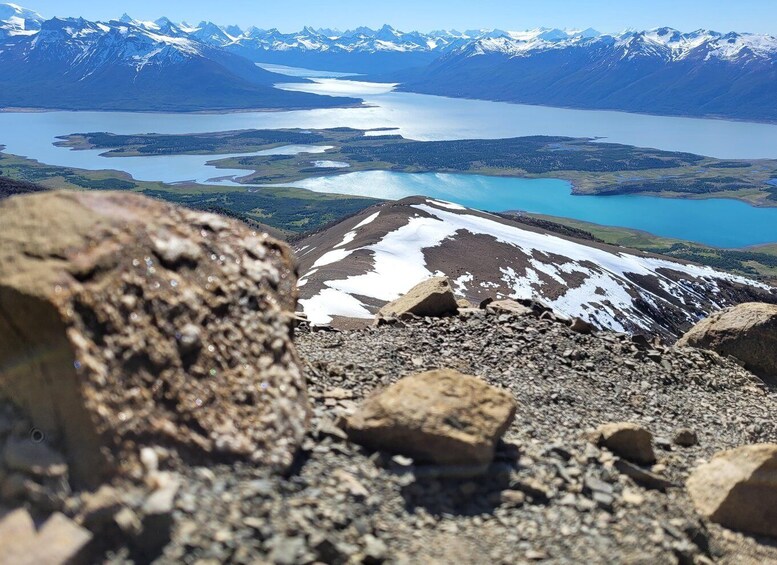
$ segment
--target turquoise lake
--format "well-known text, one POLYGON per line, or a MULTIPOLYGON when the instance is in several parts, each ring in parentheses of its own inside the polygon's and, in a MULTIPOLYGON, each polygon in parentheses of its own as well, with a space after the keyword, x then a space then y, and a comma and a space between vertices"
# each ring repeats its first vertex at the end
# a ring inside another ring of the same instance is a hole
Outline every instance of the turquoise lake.
POLYGON ((698 242, 714 246, 732 248, 777 242, 777 208, 757 208, 740 201, 724 199, 687 200, 640 196, 572 196, 570 182, 552 179, 520 179, 473 175, 396 173, 380 171, 351 173, 309 179, 293 184, 298 187, 320 192, 370 196, 394 200, 414 195, 420 195, 456 202, 465 206, 492 211, 517 210, 577 219, 598 224, 625 227, 646 231, 661 236, 698 242))

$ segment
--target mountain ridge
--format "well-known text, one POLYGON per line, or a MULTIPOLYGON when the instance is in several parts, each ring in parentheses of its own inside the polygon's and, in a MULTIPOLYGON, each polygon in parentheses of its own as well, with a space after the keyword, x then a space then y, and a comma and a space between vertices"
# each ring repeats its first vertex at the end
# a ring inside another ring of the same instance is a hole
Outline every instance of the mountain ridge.
POLYGON ((535 225, 523 224, 514 220, 423 197, 412 197, 370 208, 337 225, 295 243, 300 262, 300 305, 313 324, 338 324, 349 319, 370 320, 381 306, 407 292, 413 286, 431 275, 447 275, 458 295, 476 304, 486 298, 540 299, 564 317, 578 317, 601 328, 623 332, 657 334, 673 340, 711 311, 744 301, 777 301, 777 292, 767 285, 705 267, 556 233, 535 225))
POLYGON ((260 109, 287 109, 352 106, 361 102, 356 98, 320 96, 308 93, 283 91, 273 87, 280 82, 303 82, 307 79, 283 76, 264 70, 243 57, 194 38, 167 20, 154 29, 116 20, 106 23, 89 21, 82 18, 55 18, 41 21, 38 29, 27 32, 26 26, 10 18, 0 29, 6 40, 0 51, 0 106, 76 110, 181 111, 260 109))
POLYGON ((536 33, 515 37, 506 34, 493 38, 483 38, 448 53, 426 67, 374 79, 389 82, 401 82, 400 90, 439 95, 538 105, 603 110, 614 110, 665 115, 715 117, 772 122, 777 121, 777 108, 773 103, 773 93, 777 85, 777 38, 766 35, 709 32, 701 30, 687 35, 667 27, 649 31, 624 33, 619 35, 571 36, 549 40, 536 33))

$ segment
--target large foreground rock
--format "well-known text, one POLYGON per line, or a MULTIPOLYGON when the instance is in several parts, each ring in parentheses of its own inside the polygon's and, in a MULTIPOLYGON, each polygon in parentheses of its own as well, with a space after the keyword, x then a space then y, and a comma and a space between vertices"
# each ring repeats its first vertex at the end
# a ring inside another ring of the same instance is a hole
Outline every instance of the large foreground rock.
POLYGON ((49 440, 63 448, 75 482, 94 485, 111 472, 136 466, 142 445, 157 445, 173 448, 186 458, 241 457, 278 467, 289 464, 305 431, 309 410, 304 384, 291 338, 296 279, 289 250, 284 245, 237 222, 213 215, 195 212, 130 193, 58 192, 10 198, 0 203, 0 394, 18 405, 49 440))
POLYGON ((493 458, 496 442, 510 425, 515 415, 516 403, 509 393, 491 386, 481 379, 451 370, 436 370, 404 378, 381 392, 367 399, 347 421, 348 434, 355 441, 371 448, 404 454, 420 461, 446 465, 487 466, 493 458))
POLYGON ((716 313, 699 323, 680 339, 676 345, 710 349, 724 356, 730 355, 742 361, 747 369, 771 384, 777 385, 777 305, 761 303, 745 303, 716 313))
POLYGON ((400 298, 384 306, 378 313, 379 318, 395 317, 407 314, 424 317, 424 316, 437 317, 455 315, 459 307, 449 281, 446 277, 433 277, 418 284, 400 298))
POLYGON ((717 454, 709 463, 702 465, 695 470, 687 481, 687 487, 694 504, 699 512, 713 521, 730 528, 752 533, 777 537, 777 444, 761 444, 742 447, 717 454))

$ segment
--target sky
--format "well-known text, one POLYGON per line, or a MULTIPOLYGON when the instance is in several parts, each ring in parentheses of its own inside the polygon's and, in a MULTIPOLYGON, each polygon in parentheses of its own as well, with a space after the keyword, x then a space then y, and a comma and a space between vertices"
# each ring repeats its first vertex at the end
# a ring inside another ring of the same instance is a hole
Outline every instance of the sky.
POLYGON ((374 27, 388 23, 401 30, 416 30, 493 28, 520 30, 541 27, 576 28, 581 29, 592 27, 603 32, 616 32, 629 28, 646 29, 668 25, 686 32, 702 28, 718 30, 777 34, 777 0, 116 0, 110 1, 88 0, 13 0, 18 4, 41 13, 45 17, 82 16, 88 19, 108 20, 118 18, 125 12, 137 19, 155 19, 165 15, 172 20, 193 23, 208 19, 222 25, 238 24, 242 27, 278 28, 285 32, 296 31, 306 25, 344 29, 364 25, 374 27))

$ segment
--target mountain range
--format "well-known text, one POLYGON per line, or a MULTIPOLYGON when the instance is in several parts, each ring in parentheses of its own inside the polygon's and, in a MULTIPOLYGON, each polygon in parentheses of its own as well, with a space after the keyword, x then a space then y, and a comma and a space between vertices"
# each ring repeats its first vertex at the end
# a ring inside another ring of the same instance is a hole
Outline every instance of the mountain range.
POLYGON ((649 31, 629 31, 614 35, 600 34, 592 30, 571 33, 558 30, 538 30, 480 38, 444 55, 426 67, 388 77, 389 81, 402 82, 400 89, 431 94, 553 106, 599 109, 610 109, 672 115, 710 116, 770 121, 777 120, 777 106, 774 95, 777 90, 777 38, 764 35, 728 33, 701 30, 685 34, 668 27, 649 31))
POLYGON ((688 34, 669 28, 604 35, 592 29, 580 30, 538 29, 521 32, 490 30, 403 32, 386 25, 377 30, 365 27, 344 31, 308 27, 293 33, 255 27, 221 26, 208 21, 193 25, 162 18, 152 22, 135 20, 128 15, 108 22, 92 22, 79 18, 47 19, 13 4, 0 4, 0 106, 84 109, 165 110, 173 111, 260 108, 276 109, 357 105, 358 99, 278 91, 273 85, 302 79, 279 75, 259 68, 257 62, 368 75, 370 80, 400 83, 400 90, 440 95, 553 106, 770 121, 777 121, 777 38, 767 35, 699 30, 688 34))
POLYGON ((13 5, 1 5, 0 13, 0 107, 85 110, 181 111, 247 109, 282 109, 345 106, 359 104, 355 98, 319 96, 307 93, 282 91, 273 87, 278 83, 304 80, 268 72, 243 57, 198 39, 167 20, 152 27, 125 21, 93 22, 78 18, 44 20, 32 12, 13 5))
POLYGON ((300 304, 312 324, 339 324, 354 319, 371 320, 379 308, 407 292, 418 283, 434 275, 448 276, 458 296, 476 304, 487 298, 540 299, 562 316, 578 317, 598 327, 627 333, 660 334, 672 341, 699 320, 719 308, 745 301, 777 301, 777 296, 770 287, 745 278, 702 267, 587 240, 443 201, 413 197, 367 209, 347 220, 300 241, 295 246, 300 264, 300 304))

